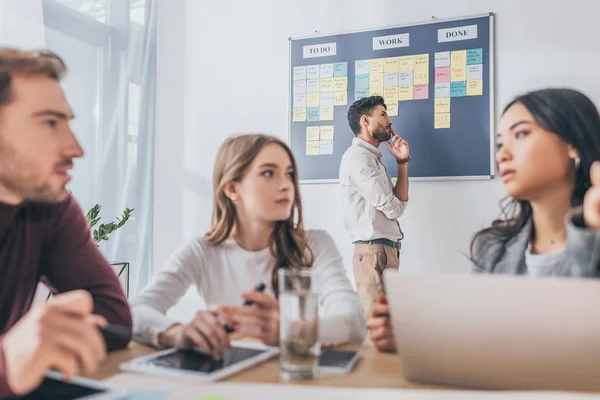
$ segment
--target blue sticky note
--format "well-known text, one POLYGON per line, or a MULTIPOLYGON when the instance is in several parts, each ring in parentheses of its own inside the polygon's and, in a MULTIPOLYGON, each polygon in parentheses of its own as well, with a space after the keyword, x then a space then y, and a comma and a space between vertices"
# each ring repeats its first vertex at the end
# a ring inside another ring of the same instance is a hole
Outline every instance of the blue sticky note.
POLYGON ((319 121, 320 119, 320 108, 318 107, 310 107, 308 108, 307 109, 307 121, 319 121))
POLYGON ((369 90, 368 88, 366 89, 355 89, 355 101, 365 97, 368 97, 369 95, 369 90))
POLYGON ((334 77, 343 77, 347 76, 347 62, 341 62, 337 63, 334 63, 334 77))
POLYGON ((480 48, 478 49, 468 49, 466 54, 467 60, 467 65, 480 64, 482 64, 482 60, 483 58, 482 53, 482 49, 480 48))
POLYGON ((456 82, 451 82, 450 85, 450 96, 453 97, 459 97, 466 96, 466 81, 460 81, 456 82))
POLYGON ((368 74, 365 74, 361 75, 356 75, 355 78, 355 89, 368 89, 369 87, 369 76, 368 74))

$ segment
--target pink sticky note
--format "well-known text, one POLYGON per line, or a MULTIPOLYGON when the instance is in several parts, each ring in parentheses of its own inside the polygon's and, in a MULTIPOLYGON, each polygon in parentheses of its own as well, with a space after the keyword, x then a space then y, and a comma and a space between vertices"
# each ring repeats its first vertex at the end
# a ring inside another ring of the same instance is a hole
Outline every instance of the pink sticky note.
POLYGON ((443 67, 441 68, 435 68, 435 82, 437 83, 446 82, 450 82, 450 67, 443 67))
POLYGON ((419 85, 414 85, 414 98, 415 100, 422 99, 428 99, 428 84, 417 84, 419 85))

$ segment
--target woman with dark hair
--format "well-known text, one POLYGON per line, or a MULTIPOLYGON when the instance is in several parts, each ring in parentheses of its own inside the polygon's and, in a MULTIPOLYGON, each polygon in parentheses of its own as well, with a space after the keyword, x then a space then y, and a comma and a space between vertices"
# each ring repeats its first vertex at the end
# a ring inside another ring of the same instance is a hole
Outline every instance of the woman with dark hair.
MULTIPOLYGON (((561 276, 594 277, 599 276, 600 243, 600 161, 600 116, 594 104, 582 93, 568 89, 546 89, 528 93, 518 97, 505 108, 498 128, 496 158, 501 176, 509 196, 503 208, 504 218, 494 221, 492 226, 477 233, 471 244, 471 259, 474 265, 474 272, 537 276, 561 276)), ((389 309, 385 297, 381 295, 376 306, 369 311, 367 326, 370 338, 380 351, 396 351, 389 316, 389 309)))
MULTIPOLYGON (((592 165, 596 160, 600 160, 600 116, 594 104, 582 93, 567 89, 547 89, 531 92, 518 97, 505 108, 498 130, 496 159, 499 166, 499 172, 509 196, 508 202, 503 208, 504 218, 494 221, 492 226, 477 233, 472 241, 471 256, 475 272, 514 274, 526 274, 532 276, 597 276, 599 256, 596 247, 600 245, 600 235, 589 227, 598 228, 591 213, 594 207, 584 214, 582 208, 586 194, 592 185, 590 174, 598 174, 598 165, 592 165)), ((593 201, 591 192, 587 202, 593 201)))

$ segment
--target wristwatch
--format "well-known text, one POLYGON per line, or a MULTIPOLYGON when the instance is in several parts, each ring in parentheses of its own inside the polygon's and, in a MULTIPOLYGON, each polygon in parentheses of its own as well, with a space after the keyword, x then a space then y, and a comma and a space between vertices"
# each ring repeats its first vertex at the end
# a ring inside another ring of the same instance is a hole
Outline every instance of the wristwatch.
POLYGON ((397 158, 397 164, 402 165, 400 164, 404 164, 410 161, 411 158, 409 154, 405 159, 401 160, 398 160, 397 158))

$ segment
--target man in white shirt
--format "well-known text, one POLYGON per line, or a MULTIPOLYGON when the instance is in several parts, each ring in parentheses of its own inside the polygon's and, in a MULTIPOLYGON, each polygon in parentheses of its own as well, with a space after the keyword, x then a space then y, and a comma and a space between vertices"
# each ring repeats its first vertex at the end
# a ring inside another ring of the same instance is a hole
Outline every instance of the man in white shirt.
POLYGON ((410 159, 408 142, 396 135, 392 128, 392 123, 387 114, 383 98, 379 96, 372 96, 358 100, 352 104, 348 112, 348 120, 355 137, 350 148, 343 155, 339 171, 343 212, 346 226, 354 245, 353 267, 357 291, 367 312, 376 301, 377 295, 384 293, 381 277, 386 268, 399 268, 399 256, 400 246, 403 235, 397 220, 401 217, 408 202, 408 163, 410 159), (383 141, 397 161, 398 177, 395 187, 381 160, 383 154, 377 149, 383 141))

